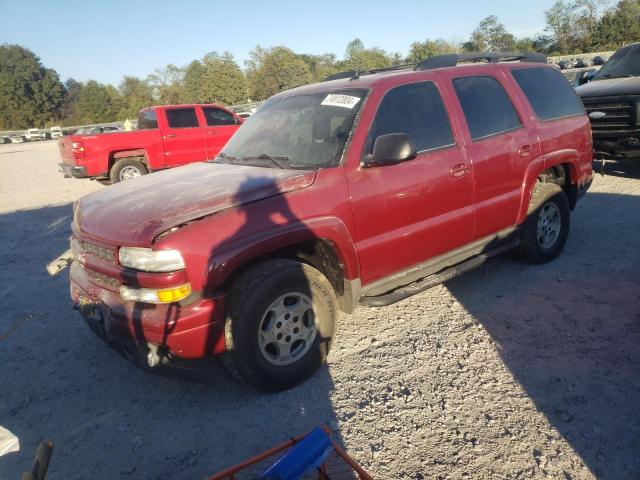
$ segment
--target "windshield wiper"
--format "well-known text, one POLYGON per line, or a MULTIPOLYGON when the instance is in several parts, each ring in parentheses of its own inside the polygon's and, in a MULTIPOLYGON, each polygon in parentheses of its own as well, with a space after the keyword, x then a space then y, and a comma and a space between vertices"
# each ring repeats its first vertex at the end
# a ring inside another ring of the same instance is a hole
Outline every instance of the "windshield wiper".
POLYGON ((272 156, 264 153, 256 156, 245 156, 241 159, 246 161, 257 160, 268 160, 270 161, 279 168, 284 169, 290 168, 286 162, 290 162, 290 158, 285 156, 272 156))
POLYGON ((227 160, 232 161, 237 160, 236 156, 231 155, 223 153, 225 152, 219 152, 217 156, 212 159, 207 160, 208 164, 214 162, 219 159, 227 160))

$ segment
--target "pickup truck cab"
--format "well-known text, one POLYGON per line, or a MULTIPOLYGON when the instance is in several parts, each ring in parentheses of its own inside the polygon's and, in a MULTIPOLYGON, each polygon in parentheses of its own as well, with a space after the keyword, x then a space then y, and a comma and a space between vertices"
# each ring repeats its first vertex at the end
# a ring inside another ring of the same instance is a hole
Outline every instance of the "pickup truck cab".
POLYGON ((389 305, 461 273, 508 249, 517 249, 531 263, 544 263, 560 255, 569 233, 570 213, 592 179, 592 149, 589 121, 578 97, 559 71, 534 56, 535 62, 497 62, 503 59, 529 59, 529 55, 493 54, 433 57, 412 68, 341 74, 327 81, 283 92, 266 101, 213 160, 120 184, 80 199, 74 206, 70 292, 74 304, 96 334, 148 369, 175 360, 219 355, 230 371, 260 390, 282 390, 303 381, 319 368, 330 350, 340 312, 350 313, 358 306, 389 305), (484 60, 492 62, 456 66, 459 60, 484 60))
POLYGON ((131 179, 155 171, 170 168, 214 158, 242 123, 243 119, 225 108, 214 104, 202 105, 178 105, 150 107, 139 111, 138 129, 134 131, 116 131, 97 134, 79 134, 62 137, 58 140, 59 150, 63 161, 58 167, 65 177, 88 178, 108 178, 113 183, 131 179))

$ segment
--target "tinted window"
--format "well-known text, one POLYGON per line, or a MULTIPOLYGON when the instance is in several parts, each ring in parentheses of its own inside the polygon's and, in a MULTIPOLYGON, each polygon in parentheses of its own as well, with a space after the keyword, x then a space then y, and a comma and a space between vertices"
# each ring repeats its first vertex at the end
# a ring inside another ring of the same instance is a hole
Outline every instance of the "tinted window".
POLYGON ((417 152, 453 144, 454 141, 448 116, 440 95, 435 85, 431 81, 401 86, 389 91, 383 99, 377 113, 368 138, 367 152, 371 153, 375 139, 381 135, 393 133, 404 133, 408 134, 417 152))
POLYGON ((554 69, 548 68, 524 68, 511 70, 513 76, 527 97, 538 118, 542 120, 548 120, 570 116, 583 114, 584 112, 581 102, 563 75, 554 69))
POLYGON ((211 107, 203 107, 203 110, 206 120, 208 126, 227 125, 235 125, 235 119, 232 114, 223 110, 211 107))
POLYGON ((520 121, 515 109, 502 85, 495 79, 491 77, 464 77, 453 80, 454 87, 463 109, 468 126, 473 140, 479 139, 487 136, 511 130, 521 125, 520 121))
POLYGON ((168 123, 171 128, 183 128, 198 127, 198 122, 195 110, 194 108, 184 108, 182 109, 174 109, 166 110, 166 112, 168 123))
POLYGON ((155 110, 146 110, 140 112, 138 118, 138 129, 153 129, 158 128, 157 119, 157 115, 155 110))

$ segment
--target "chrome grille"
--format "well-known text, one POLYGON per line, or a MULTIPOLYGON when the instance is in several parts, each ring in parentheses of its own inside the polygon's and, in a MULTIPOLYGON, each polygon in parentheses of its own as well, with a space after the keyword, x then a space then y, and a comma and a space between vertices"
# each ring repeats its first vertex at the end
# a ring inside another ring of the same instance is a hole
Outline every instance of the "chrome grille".
POLYGON ((87 253, 106 261, 111 262, 115 262, 115 251, 112 249, 100 246, 84 241, 80 241, 79 244, 81 249, 81 253, 87 253))
POLYGON ((606 114, 601 118, 590 118, 591 126, 594 131, 612 129, 635 129, 638 122, 638 103, 640 99, 626 97, 607 100, 606 98, 582 99, 587 113, 600 112, 606 114))

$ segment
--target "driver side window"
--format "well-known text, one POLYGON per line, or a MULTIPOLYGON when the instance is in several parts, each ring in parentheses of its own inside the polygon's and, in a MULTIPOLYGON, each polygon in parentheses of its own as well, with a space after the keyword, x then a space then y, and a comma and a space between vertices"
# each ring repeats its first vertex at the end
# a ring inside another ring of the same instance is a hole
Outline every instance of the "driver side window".
POLYGON ((399 133, 408 134, 417 153, 455 144, 448 115, 439 92, 432 81, 404 85, 390 90, 384 97, 380 105, 368 136, 364 154, 372 152, 375 139, 384 134, 399 133))

